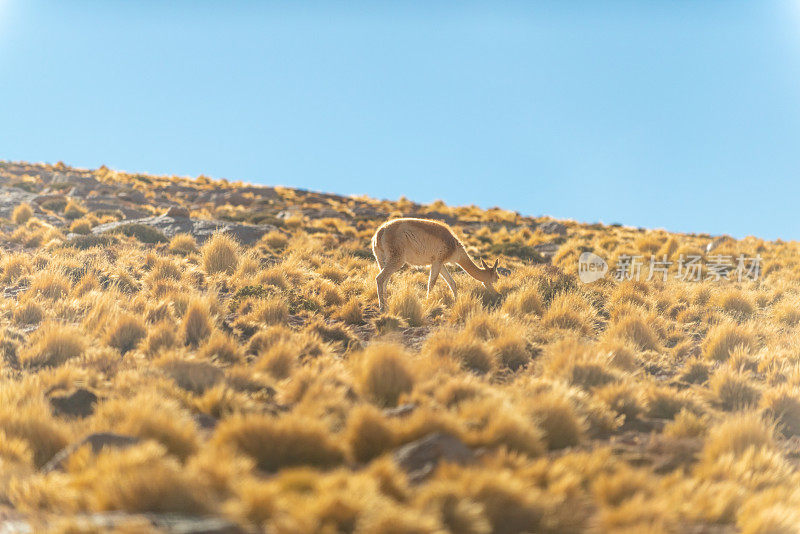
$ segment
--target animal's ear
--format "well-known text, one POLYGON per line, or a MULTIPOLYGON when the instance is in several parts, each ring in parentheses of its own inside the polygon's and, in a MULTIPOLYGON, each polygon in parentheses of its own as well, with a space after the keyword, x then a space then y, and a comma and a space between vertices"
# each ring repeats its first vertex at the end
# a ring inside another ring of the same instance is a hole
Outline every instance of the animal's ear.
POLYGON ((488 267, 485 261, 486 260, 481 259, 482 266, 484 269, 488 269, 488 267))
POLYGON ((494 270, 496 270, 498 266, 499 262, 499 258, 497 258, 492 268, 494 270))

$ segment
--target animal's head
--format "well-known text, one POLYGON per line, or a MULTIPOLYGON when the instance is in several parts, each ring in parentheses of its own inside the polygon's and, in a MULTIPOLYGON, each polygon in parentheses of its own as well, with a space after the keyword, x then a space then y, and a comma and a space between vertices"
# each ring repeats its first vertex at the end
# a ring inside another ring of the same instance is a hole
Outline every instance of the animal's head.
POLYGON ((482 266, 482 271, 484 272, 484 276, 483 285, 490 289, 494 290, 493 284, 499 280, 499 275, 497 271, 499 262, 497 258, 493 265, 494 266, 489 267, 484 260, 481 260, 482 266))

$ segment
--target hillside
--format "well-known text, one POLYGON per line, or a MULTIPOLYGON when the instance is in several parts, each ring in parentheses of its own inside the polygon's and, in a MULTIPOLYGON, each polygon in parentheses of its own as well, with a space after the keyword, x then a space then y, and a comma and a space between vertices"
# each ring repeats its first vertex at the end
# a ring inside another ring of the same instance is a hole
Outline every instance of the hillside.
POLYGON ((0 519, 7 531, 66 532, 394 532, 794 532, 800 522, 800 349, 800 254, 796 243, 744 240, 527 217, 506 210, 376 200, 220 181, 0 162, 0 281, 2 285, 0 409, 0 519), (427 269, 404 269, 389 282, 389 313, 379 313, 370 240, 379 223, 398 215, 432 218, 449 223, 475 260, 499 258, 502 274, 494 295, 460 269, 451 270, 461 293, 455 303, 443 279, 426 299, 427 269), (578 277, 579 257, 586 251, 607 262, 608 272, 590 284, 578 277))

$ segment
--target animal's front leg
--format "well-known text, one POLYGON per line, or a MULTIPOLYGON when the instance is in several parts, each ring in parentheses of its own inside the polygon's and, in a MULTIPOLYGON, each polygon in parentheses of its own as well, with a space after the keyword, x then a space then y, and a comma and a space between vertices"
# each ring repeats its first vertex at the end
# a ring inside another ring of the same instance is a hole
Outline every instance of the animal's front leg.
POLYGON ((457 298, 457 288, 455 282, 449 272, 446 266, 442 265, 442 270, 441 268, 442 275, 446 282, 450 288, 453 295, 454 303, 457 298))
POLYGON ((437 262, 431 264, 431 266, 428 284, 426 297, 429 297, 432 290, 438 278, 439 274, 442 264, 437 262))

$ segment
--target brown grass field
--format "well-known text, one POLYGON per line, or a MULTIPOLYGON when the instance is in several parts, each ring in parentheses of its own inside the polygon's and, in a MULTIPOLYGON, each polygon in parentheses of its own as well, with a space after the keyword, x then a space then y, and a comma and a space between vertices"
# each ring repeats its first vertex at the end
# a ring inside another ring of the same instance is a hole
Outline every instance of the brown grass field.
POLYGON ((164 517, 222 519, 221 532, 329 533, 706 532, 788 533, 800 530, 800 250, 795 242, 724 239, 708 254, 709 236, 562 221, 563 227, 503 210, 383 201, 217 181, 72 169, 64 166, 0 163, 0 310, 0 520, 42 532, 171 532, 164 517), (376 227, 387 219, 406 215, 447 219, 476 261, 499 259, 504 272, 493 295, 459 269, 452 270, 461 293, 455 303, 442 279, 426 299, 427 269, 403 268, 389 283, 389 314, 378 313, 375 280, 378 270, 368 245, 376 227), (608 260, 613 271, 620 254, 665 255, 676 263, 681 254, 762 257, 759 280, 616 280, 610 275, 589 285, 578 280, 577 269, 580 252, 592 251, 608 260), (193 230, 179 233, 161 217, 167 210, 193 230), (222 221, 235 230, 213 232, 202 221, 222 221))

